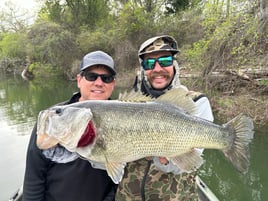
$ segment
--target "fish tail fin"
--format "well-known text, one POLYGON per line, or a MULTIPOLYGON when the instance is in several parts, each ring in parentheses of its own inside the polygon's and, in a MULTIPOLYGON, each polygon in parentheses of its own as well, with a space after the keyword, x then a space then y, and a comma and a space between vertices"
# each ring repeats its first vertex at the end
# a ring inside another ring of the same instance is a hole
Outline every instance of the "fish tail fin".
POLYGON ((231 145, 228 150, 223 151, 225 155, 238 170, 244 174, 248 171, 249 161, 249 144, 253 138, 254 134, 253 128, 254 130, 253 120, 249 117, 243 114, 241 114, 236 117, 224 125, 225 126, 233 130, 234 130, 234 134, 231 145))

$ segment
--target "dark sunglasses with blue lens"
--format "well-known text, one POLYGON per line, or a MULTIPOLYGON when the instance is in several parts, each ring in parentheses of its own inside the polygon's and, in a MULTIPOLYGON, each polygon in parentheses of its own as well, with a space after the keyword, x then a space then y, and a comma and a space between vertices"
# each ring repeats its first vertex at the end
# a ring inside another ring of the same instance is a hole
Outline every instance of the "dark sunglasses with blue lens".
POLYGON ((112 83, 115 78, 115 76, 111 74, 98 74, 96 73, 83 71, 82 73, 81 71, 81 76, 84 76, 86 80, 90 81, 94 81, 97 80, 98 77, 100 77, 103 82, 106 83, 112 83))
POLYGON ((144 59, 141 63, 142 66, 144 70, 151 70, 155 68, 155 65, 157 61, 161 67, 168 67, 172 65, 173 63, 173 56, 169 55, 170 56, 164 56, 157 58, 152 58, 144 59))

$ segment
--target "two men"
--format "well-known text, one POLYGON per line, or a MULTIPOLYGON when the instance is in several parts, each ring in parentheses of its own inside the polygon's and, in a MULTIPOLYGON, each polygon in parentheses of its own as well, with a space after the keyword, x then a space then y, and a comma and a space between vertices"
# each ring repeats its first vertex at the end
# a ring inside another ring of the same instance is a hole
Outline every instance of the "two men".
MULTIPOLYGON (((93 169, 88 162, 80 159, 64 164, 55 164, 40 150, 35 146, 36 136, 36 128, 32 135, 28 152, 24 188, 26 196, 24 200, 73 200, 75 195, 79 195, 81 201, 86 200, 113 200, 116 187, 108 177, 105 171, 101 170, 93 169), (77 181, 77 184, 73 184, 72 181, 77 181)), ((166 200, 198 200, 194 181, 195 173, 188 174, 179 169, 167 159, 163 157, 154 157, 152 158, 142 159, 128 163, 125 169, 125 175, 120 183, 114 200, 122 201, 133 200, 155 201, 166 200)), ((179 77, 179 67, 175 57, 178 52, 176 39, 166 35, 150 38, 141 45, 139 52, 139 56, 141 67, 134 85, 134 90, 140 91, 153 97, 157 97, 163 94, 168 90, 173 88, 184 87, 180 82, 179 77)), ((81 72, 77 77, 77 84, 80 89, 80 94, 74 96, 67 104, 78 101, 89 100, 93 99, 98 100, 108 99, 114 88, 114 63, 108 60, 104 63, 102 59, 92 63, 91 57, 86 55, 81 65, 81 72)), ((203 95, 199 93, 190 93, 194 100, 198 111, 197 116, 208 120, 213 121, 213 117, 208 99, 203 95)), ((58 146, 61 151, 65 148, 58 146)))

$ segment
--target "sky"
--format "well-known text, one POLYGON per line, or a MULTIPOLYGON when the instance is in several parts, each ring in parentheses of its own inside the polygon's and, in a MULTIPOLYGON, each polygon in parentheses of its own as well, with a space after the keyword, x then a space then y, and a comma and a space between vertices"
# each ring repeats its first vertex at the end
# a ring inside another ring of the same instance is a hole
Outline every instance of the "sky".
POLYGON ((5 12, 6 10, 9 14, 10 6, 6 7, 5 4, 6 3, 15 9, 17 16, 21 16, 20 15, 28 21, 27 23, 32 24, 34 21, 37 15, 37 12, 40 6, 39 6, 40 2, 42 2, 45 0, 0 0, 0 12, 3 11, 5 12), (38 1, 39 3, 37 3, 38 1))
MULTIPOLYGON (((39 4, 35 1, 37 0, 0 0, 0 3, 1 7, 4 6, 5 2, 11 2, 20 8, 29 10, 30 12, 34 12, 38 7, 39 4)), ((40 3, 40 0, 39 1, 40 3)))

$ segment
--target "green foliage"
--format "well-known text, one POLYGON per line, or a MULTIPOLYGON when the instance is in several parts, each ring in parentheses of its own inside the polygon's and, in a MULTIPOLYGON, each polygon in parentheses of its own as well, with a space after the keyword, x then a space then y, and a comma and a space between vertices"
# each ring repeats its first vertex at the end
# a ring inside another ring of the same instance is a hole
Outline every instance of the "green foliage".
POLYGON ((156 32, 160 34, 167 34, 171 35, 176 38, 178 43, 179 47, 183 47, 185 45, 190 45, 199 40, 204 36, 204 31, 202 26, 200 25, 202 21, 202 19, 200 16, 200 11, 198 10, 189 10, 187 11, 178 13, 178 14, 168 16, 164 16, 160 19, 157 21, 156 32))
POLYGON ((107 18, 109 14, 109 9, 107 3, 107 1, 97 1, 91 0, 79 1, 78 0, 76 4, 75 1, 70 0, 66 0, 68 8, 70 8, 73 18, 73 23, 74 25, 78 23, 79 21, 79 26, 88 26, 88 28, 93 29, 95 28, 99 21, 104 21, 102 20, 108 19, 107 18))
POLYGON ((202 26, 205 27, 206 33, 209 37, 209 35, 214 33, 214 31, 216 28, 218 26, 224 21, 225 17, 223 8, 223 4, 222 3, 218 3, 218 4, 208 2, 205 6, 203 12, 203 13, 205 16, 203 21, 202 22, 202 26))
POLYGON ((8 34, 3 34, 3 36, 1 40, 0 41, 1 57, 16 58, 25 59, 26 57, 26 52, 25 48, 26 42, 26 35, 23 33, 6 33, 8 34))
POLYGON ((257 27, 260 27, 259 20, 251 13, 237 12, 231 13, 230 11, 235 10, 230 6, 228 15, 223 2, 217 2, 207 3, 203 13, 205 16, 201 24, 202 24, 205 35, 200 41, 195 43, 191 49, 186 50, 186 57, 191 63, 202 67, 201 71, 206 75, 213 71, 238 68, 249 63, 255 63, 251 58, 255 58, 253 55, 264 54, 265 46, 261 47, 260 42, 263 35, 262 31, 257 27))
POLYGON ((115 25, 114 24, 115 28, 119 31, 116 32, 118 37, 121 38, 125 38, 132 39, 132 41, 138 40, 140 37, 146 35, 146 33, 150 33, 154 32, 155 28, 155 23, 154 23, 150 13, 147 13, 144 8, 131 3, 126 3, 120 12, 120 15, 119 15, 115 25))
POLYGON ((268 79, 263 79, 265 80, 261 80, 257 83, 260 85, 264 86, 268 86, 268 79))
POLYGON ((268 86, 268 79, 265 79, 258 81, 258 84, 262 86, 268 86))
POLYGON ((43 16, 47 16, 48 20, 54 22, 56 22, 60 24, 62 23, 63 16, 62 16, 64 9, 63 5, 61 5, 60 0, 47 0, 42 8, 39 13, 39 17, 43 16))
POLYGON ((37 63, 33 63, 28 66, 28 70, 30 73, 34 73, 34 69, 38 67, 40 64, 40 62, 35 62, 37 63))
POLYGON ((100 30, 93 31, 85 30, 86 31, 81 31, 81 32, 77 37, 77 44, 79 44, 79 48, 81 49, 83 55, 88 53, 88 52, 96 50, 100 50, 110 52, 112 52, 112 48, 110 45, 111 43, 110 38, 107 34, 106 31, 100 30))
POLYGON ((238 28, 235 33, 236 34, 236 38, 239 37, 239 42, 233 43, 232 49, 231 53, 234 58, 235 56, 237 61, 238 59, 238 64, 243 64, 247 62, 250 57, 253 52, 254 56, 256 54, 263 54, 262 49, 258 48, 259 42, 262 35, 263 34, 258 31, 259 23, 256 19, 256 18, 246 16, 244 16, 240 18, 240 20, 235 25, 239 27, 238 28))
POLYGON ((210 41, 204 40, 199 40, 199 41, 194 43, 192 48, 190 48, 185 50, 185 56, 188 61, 191 61, 192 65, 193 64, 192 68, 200 68, 204 67, 207 59, 205 56, 206 53, 208 48, 209 42, 210 41))
POLYGON ((184 1, 178 0, 167 0, 165 3, 166 12, 165 12, 167 15, 170 14, 178 13, 182 11, 184 11, 188 9, 196 7, 200 2, 203 2, 200 0, 182 0, 184 1))
POLYGON ((31 64, 30 64, 28 68, 29 72, 31 72, 35 77, 42 78, 47 78, 52 76, 62 75, 62 71, 55 67, 49 64, 43 64, 39 62, 35 62, 31 64))
POLYGON ((43 64, 49 64, 63 70, 68 70, 68 68, 75 59, 79 54, 78 48, 74 40, 74 36, 68 31, 64 29, 59 25, 49 22, 42 22, 34 25, 31 29, 28 34, 28 38, 29 42, 28 47, 28 54, 30 62, 35 62, 37 61, 43 64))
POLYGON ((115 58, 118 71, 131 71, 138 67, 137 51, 143 41, 153 36, 164 34, 168 34, 177 39, 181 53, 178 57, 179 62, 184 66, 186 61, 190 69, 197 69, 205 75, 217 69, 238 68, 249 63, 254 67, 256 55, 262 59, 262 64, 267 63, 267 19, 265 15, 259 18, 258 7, 241 10, 235 3, 243 4, 244 0, 234 1, 210 0, 202 4, 200 0, 188 0, 184 1, 172 0, 145 0, 117 0, 113 1, 101 0, 84 0, 80 1, 66 0, 46 0, 38 14, 38 18, 29 29, 27 33, 19 32, 0 33, 0 58, 10 59, 17 58, 29 62, 30 68, 34 73, 39 68, 50 71, 46 66, 50 66, 54 70, 59 70, 68 75, 77 66, 74 62, 80 62, 83 55, 91 51, 98 49, 105 51, 115 58), (166 8, 168 12, 164 13, 166 8))
POLYGON ((100 21, 105 21, 109 16, 109 8, 106 1, 100 0, 102 1, 88 0, 79 1, 67 0, 64 1, 60 0, 47 0, 41 10, 42 15, 43 17, 45 13, 48 17, 49 21, 57 23, 72 30, 73 32, 77 32, 81 26, 87 27, 90 29, 95 29, 97 25, 100 21))

